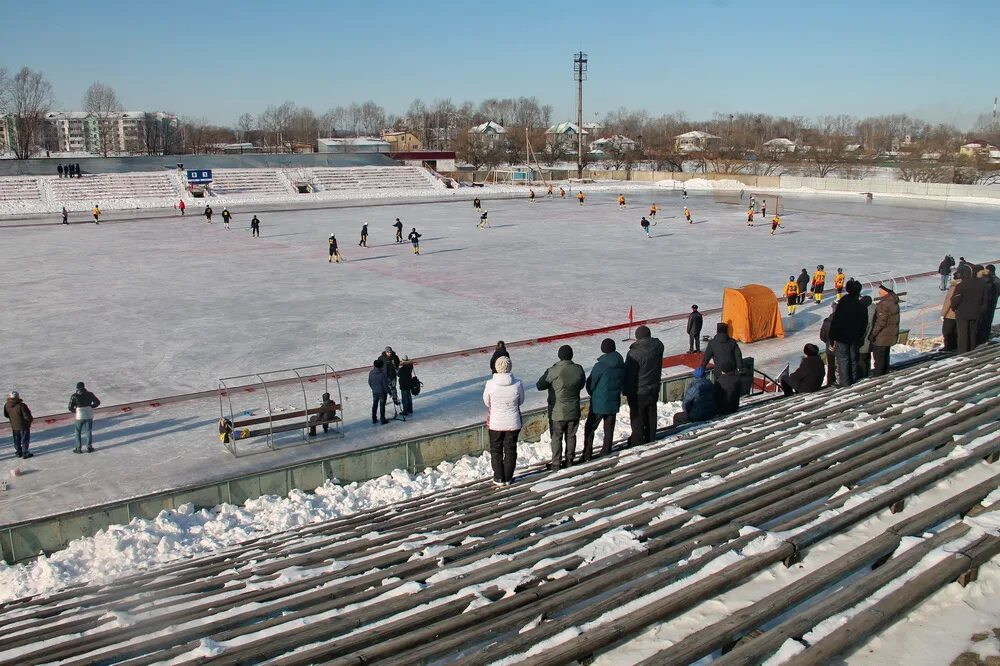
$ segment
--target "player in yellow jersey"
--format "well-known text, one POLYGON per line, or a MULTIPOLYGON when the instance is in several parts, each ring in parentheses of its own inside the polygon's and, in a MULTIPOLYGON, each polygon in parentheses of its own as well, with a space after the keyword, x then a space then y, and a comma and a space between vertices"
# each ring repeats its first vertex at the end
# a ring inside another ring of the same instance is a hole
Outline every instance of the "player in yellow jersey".
POLYGON ((825 286, 825 278, 826 274, 823 265, 818 265, 816 270, 813 275, 812 280, 812 290, 816 303, 821 303, 825 286))
POLYGON ((799 293, 799 287, 794 275, 791 275, 784 288, 783 292, 786 298, 789 315, 794 315, 796 310, 799 293))
POLYGON ((842 268, 838 268, 837 273, 835 277, 834 284, 836 292, 836 300, 839 301, 842 296, 846 280, 846 277, 844 273, 842 268))

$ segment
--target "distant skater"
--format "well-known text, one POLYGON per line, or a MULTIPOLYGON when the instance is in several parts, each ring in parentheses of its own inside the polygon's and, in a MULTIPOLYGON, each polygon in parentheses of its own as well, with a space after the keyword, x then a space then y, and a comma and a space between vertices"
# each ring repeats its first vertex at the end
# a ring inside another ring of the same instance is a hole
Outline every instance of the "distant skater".
POLYGON ((754 226, 754 209, 752 205, 748 208, 747 217, 747 226, 751 227, 754 226))
POLYGON ((205 207, 204 215, 208 223, 212 222, 213 211, 210 205, 209 205, 205 207))
POLYGON ((655 218, 657 213, 657 206, 654 202, 650 207, 649 212, 649 216, 653 218, 655 218))
POLYGON ((693 224, 691 213, 690 209, 689 208, 685 206, 683 210, 683 215, 684 213, 685 218, 689 224, 693 224))
POLYGON ((553 196, 553 186, 550 182, 547 187, 547 191, 546 194, 547 198, 552 198, 553 196))
POLYGON ((414 255, 420 255, 419 240, 422 235, 417 232, 414 226, 408 236, 408 238, 412 245, 414 255))
POLYGON ((534 203, 536 199, 536 197, 535 193, 533 189, 529 189, 529 201, 530 203, 534 203))
POLYGON ((686 189, 686 186, 682 186, 682 199, 686 200, 688 197, 688 193, 686 189))
POLYGON ((650 222, 645 216, 641 218, 640 224, 647 238, 651 238, 649 229, 650 227, 650 222))
POLYGON ((185 200, 181 199, 178 204, 178 209, 179 209, 182 216, 185 216, 186 206, 185 200))
POLYGON ((480 216, 480 219, 477 227, 481 229, 489 228, 490 227, 488 219, 488 211, 484 210, 480 216))
POLYGON ((252 237, 260 237, 260 221, 258 217, 254 215, 251 220, 251 227, 252 237))
POLYGON ((619 194, 618 199, 618 204, 619 208, 625 208, 626 206, 626 202, 625 198, 623 194, 619 194))
POLYGON ((335 235, 331 234, 328 240, 329 252, 329 262, 334 262, 339 263, 342 261, 342 257, 339 252, 337 239, 336 239, 335 235))
POLYGON ((367 247, 368 231, 368 225, 365 221, 361 229, 361 233, 360 240, 358 245, 362 247, 367 247))
POLYGON ((562 187, 560 187, 560 197, 561 199, 565 199, 566 193, 565 189, 562 187))
POLYGON ((761 212, 761 214, 762 218, 766 218, 766 214, 767 206, 766 199, 762 199, 761 212))
POLYGON ((61 211, 62 219, 62 224, 67 225, 69 224, 68 219, 68 212, 65 206, 63 206, 61 211))
POLYGON ((224 224, 224 228, 228 230, 230 229, 231 214, 227 207, 222 210, 222 216, 224 224))
POLYGON ((404 242, 403 235, 402 236, 403 225, 399 218, 397 217, 394 224, 392 225, 395 229, 395 243, 400 243, 404 242))
POLYGON ((473 202, 474 209, 478 210, 481 209, 481 200, 477 197, 476 197, 473 202))
POLYGON ((771 230, 770 235, 774 236, 776 231, 781 225, 781 220, 780 216, 776 214, 772 219, 771 230))
POLYGON ((578 199, 580 207, 581 206, 583 206, 586 197, 583 191, 581 191, 583 190, 579 191, 576 197, 578 199))
POLYGON ((95 222, 95 224, 99 224, 99 218, 101 214, 101 209, 100 211, 99 205, 95 205, 92 210, 92 214, 95 222))

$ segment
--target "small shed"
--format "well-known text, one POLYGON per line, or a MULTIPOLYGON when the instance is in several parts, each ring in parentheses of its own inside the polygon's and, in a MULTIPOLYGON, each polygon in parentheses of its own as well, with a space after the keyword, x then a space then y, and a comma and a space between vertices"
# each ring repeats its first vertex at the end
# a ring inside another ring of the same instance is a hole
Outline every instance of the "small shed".
POLYGON ((738 341, 747 343, 775 337, 785 337, 777 298, 770 288, 757 284, 751 284, 740 288, 728 288, 724 289, 722 319, 729 327, 730 336, 738 341))

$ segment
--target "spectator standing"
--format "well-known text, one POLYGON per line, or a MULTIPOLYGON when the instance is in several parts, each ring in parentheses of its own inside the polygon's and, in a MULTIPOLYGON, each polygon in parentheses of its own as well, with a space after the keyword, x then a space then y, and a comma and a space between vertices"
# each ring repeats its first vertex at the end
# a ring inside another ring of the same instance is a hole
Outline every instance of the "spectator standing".
POLYGON ((868 324, 867 310, 860 300, 862 284, 855 280, 848 280, 846 287, 846 294, 838 304, 832 315, 829 336, 836 360, 837 368, 837 385, 843 387, 852 385, 857 379, 857 369, 860 347, 864 340, 868 324))
POLYGON ((260 221, 258 217, 254 215, 251 220, 251 227, 252 237, 260 237, 260 221))
POLYGON ((413 363, 408 356, 404 355, 401 360, 398 370, 398 384, 401 395, 402 407, 402 415, 407 416, 413 414, 412 401, 412 395, 411 391, 414 383, 413 374, 414 368, 413 363))
POLYGON ((570 345, 562 345, 558 351, 558 361, 542 374, 536 384, 536 389, 548 391, 548 406, 551 440, 551 461, 548 469, 557 470, 561 467, 565 450, 565 467, 572 466, 574 461, 581 410, 580 394, 586 383, 586 377, 582 366, 573 362, 573 351, 570 345))
POLYGON ((483 401, 487 408, 486 426, 489 436, 491 463, 493 471, 493 483, 499 485, 509 485, 513 480, 516 463, 516 447, 518 435, 522 426, 520 408, 524 401, 524 391, 522 382, 511 375, 511 361, 509 357, 499 357, 496 362, 496 371, 486 383, 483 395, 483 401))
POLYGON ((982 344, 990 340, 995 311, 1000 295, 1000 279, 996 277, 995 265, 989 264, 978 275, 985 282, 984 311, 978 323, 977 338, 977 344, 982 344))
POLYGON ((61 211, 62 219, 62 224, 67 225, 69 224, 68 219, 68 212, 65 206, 63 206, 61 211))
POLYGON ((731 338, 728 333, 728 325, 720 321, 717 325, 717 333, 708 344, 700 365, 701 370, 706 370, 709 363, 714 362, 714 367, 719 368, 729 360, 739 370, 742 366, 742 353, 737 341, 731 338))
POLYGON ((946 254, 945 256, 939 264, 938 271, 940 278, 940 290, 944 291, 948 289, 949 277, 955 264, 955 260, 950 254, 946 254))
POLYGON ((625 393, 629 407, 632 432, 630 439, 630 445, 638 445, 653 441, 656 432, 657 420, 657 404, 661 382, 664 347, 659 339, 651 337, 650 329, 644 325, 637 328, 635 334, 636 340, 630 347, 625 360, 625 376, 623 392, 625 393))
POLYGON ((75 173, 77 178, 81 178, 81 171, 79 163, 75 163, 73 170, 75 173))
POLYGON ((956 272, 955 278, 950 283, 944 298, 942 305, 941 313, 942 321, 943 351, 952 352, 957 351, 957 325, 955 309, 951 306, 953 294, 961 281, 956 272))
POLYGON ((979 318, 983 316, 986 303, 986 285, 985 281, 976 277, 970 263, 959 264, 958 273, 961 283, 956 287, 950 303, 956 314, 957 342, 957 353, 967 353, 978 345, 977 335, 979 318))
POLYGON ((373 367, 369 374, 368 379, 369 386, 372 392, 373 401, 372 404, 372 424, 384 424, 388 423, 385 415, 386 401, 390 391, 389 382, 383 367, 384 363, 381 357, 373 361, 373 367))
POLYGON ((705 378, 705 372, 703 368, 698 368, 693 373, 693 380, 686 390, 682 400, 683 411, 674 414, 673 424, 677 425, 708 420, 716 416, 715 388, 712 382, 705 378))
POLYGON ((83 434, 86 433, 86 452, 94 452, 92 444, 93 412, 101 403, 95 394, 86 389, 84 382, 77 382, 75 393, 71 396, 68 406, 68 411, 74 413, 76 418, 75 432, 76 436, 76 444, 75 453, 82 453, 83 441, 83 434))
POLYGON ((689 315, 687 322, 687 333, 689 337, 689 349, 688 353, 693 353, 700 352, 700 337, 703 325, 703 317, 698 310, 698 305, 691 305, 692 312, 689 315))
POLYGON ((713 384, 716 410, 717 415, 729 415, 738 411, 742 388, 741 378, 737 373, 737 368, 732 362, 728 360, 719 367, 720 372, 713 384))
POLYGON ((30 439, 30 430, 33 418, 30 410, 20 397, 18 391, 11 390, 3 408, 3 416, 9 420, 15 449, 15 455, 20 458, 30 458, 34 455, 29 451, 30 439))
POLYGON ((805 268, 802 268, 800 273, 797 278, 798 294, 798 303, 803 304, 807 297, 807 292, 811 277, 805 268))
POLYGON ((615 341, 607 337, 601 344, 601 354, 586 381, 586 389, 591 398, 589 411, 584 431, 583 462, 589 461, 593 455, 593 441, 598 424, 603 424, 604 439, 600 455, 605 456, 610 454, 613 441, 615 418, 621 407, 621 397, 625 376, 625 361, 617 351, 615 341))
MULTIPOLYGON (((820 338, 825 347, 826 383, 827 386, 833 386, 836 382, 836 365, 835 354, 833 350, 833 344, 830 335, 830 328, 833 315, 833 311, 821 323, 820 338)), ((831 305, 831 310, 836 310, 837 300, 831 305)))
POLYGON ((60 165, 57 165, 57 171, 59 179, 63 178, 63 167, 60 163, 60 165))
POLYGON ((789 396, 795 393, 810 393, 819 391, 823 384, 824 374, 824 364, 819 355, 819 348, 811 343, 807 343, 803 350, 804 355, 799 366, 793 373, 781 379, 780 384, 785 396, 789 396))
POLYGON ((497 342, 495 350, 490 361, 490 368, 491 374, 495 374, 497 372, 496 367, 496 362, 501 357, 511 358, 505 346, 505 342, 501 340, 497 342))
POLYGON ((869 336, 872 330, 874 323, 876 306, 870 296, 865 295, 860 298, 861 304, 865 307, 867 316, 867 325, 863 341, 859 349, 856 379, 860 380, 869 376, 872 370, 872 344, 869 336))
POLYGON ((879 286, 880 298, 875 310, 872 326, 867 338, 870 342, 874 363, 874 376, 881 376, 889 372, 890 348, 898 341, 900 318, 899 301, 898 297, 891 288, 883 284, 879 286))

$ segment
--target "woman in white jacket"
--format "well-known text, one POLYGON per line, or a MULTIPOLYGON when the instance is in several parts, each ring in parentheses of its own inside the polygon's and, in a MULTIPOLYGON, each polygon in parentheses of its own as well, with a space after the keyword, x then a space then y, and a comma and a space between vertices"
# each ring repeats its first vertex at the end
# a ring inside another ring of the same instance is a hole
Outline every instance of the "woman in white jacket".
POLYGON ((493 482, 498 485, 509 485, 513 479, 516 462, 516 446, 519 433, 522 426, 520 408, 524 400, 524 390, 521 381, 511 375, 511 360, 507 357, 499 357, 496 362, 496 373, 486 383, 483 395, 483 399, 488 411, 486 424, 489 434, 490 452, 493 471, 493 482))

